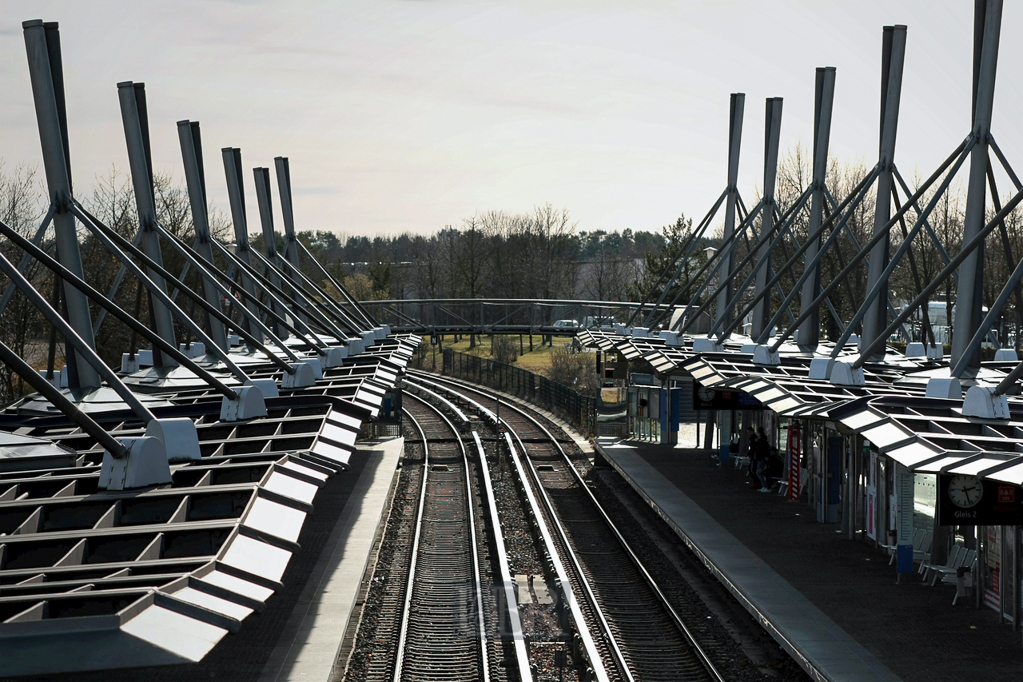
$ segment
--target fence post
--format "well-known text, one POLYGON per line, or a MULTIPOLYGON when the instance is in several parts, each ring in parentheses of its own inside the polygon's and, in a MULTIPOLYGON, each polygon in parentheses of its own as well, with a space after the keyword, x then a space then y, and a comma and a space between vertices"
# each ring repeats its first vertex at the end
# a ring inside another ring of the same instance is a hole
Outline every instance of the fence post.
POLYGON ((504 363, 484 364, 483 357, 457 352, 452 349, 443 349, 443 372, 490 387, 512 393, 571 422, 582 431, 592 435, 597 431, 596 406, 597 402, 593 397, 581 395, 574 388, 555 382, 544 376, 504 363))

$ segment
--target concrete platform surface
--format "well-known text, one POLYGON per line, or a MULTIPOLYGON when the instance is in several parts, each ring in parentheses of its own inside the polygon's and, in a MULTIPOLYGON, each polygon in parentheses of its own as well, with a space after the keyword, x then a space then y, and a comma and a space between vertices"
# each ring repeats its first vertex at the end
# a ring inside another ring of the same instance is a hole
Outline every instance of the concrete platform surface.
POLYGON ((259 682, 280 682, 298 680, 329 682, 335 662, 357 598, 377 529, 383 516, 397 465, 403 453, 404 437, 376 442, 360 443, 357 450, 367 456, 367 465, 342 512, 308 579, 291 615, 259 678, 259 682))

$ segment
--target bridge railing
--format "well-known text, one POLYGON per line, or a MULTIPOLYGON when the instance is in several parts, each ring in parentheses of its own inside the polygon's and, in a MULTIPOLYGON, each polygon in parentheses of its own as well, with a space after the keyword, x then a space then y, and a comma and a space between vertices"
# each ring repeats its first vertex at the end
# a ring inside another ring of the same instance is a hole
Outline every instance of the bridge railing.
POLYGON ((511 394, 549 411, 570 423, 586 436, 596 432, 596 398, 583 395, 565 385, 555 382, 544 376, 492 359, 445 349, 443 353, 442 374, 467 380, 511 394))
POLYGON ((359 304, 369 310, 378 323, 387 324, 397 333, 410 332, 420 334, 527 334, 574 333, 575 328, 563 326, 568 321, 573 321, 581 328, 612 328, 616 322, 626 322, 641 305, 635 302, 546 299, 474 299, 406 299, 371 301, 364 301, 359 304), (555 326, 560 319, 563 324, 555 326))

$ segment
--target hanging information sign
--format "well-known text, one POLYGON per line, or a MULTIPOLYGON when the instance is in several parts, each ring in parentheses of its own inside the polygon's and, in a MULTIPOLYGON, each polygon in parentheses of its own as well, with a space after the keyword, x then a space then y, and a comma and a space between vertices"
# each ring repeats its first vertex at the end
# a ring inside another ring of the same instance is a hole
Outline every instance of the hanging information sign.
POLYGON ((938 480, 937 521, 938 525, 964 525, 968 526, 983 525, 1020 525, 1023 521, 1023 496, 1018 486, 1012 484, 966 475, 939 474, 938 480))

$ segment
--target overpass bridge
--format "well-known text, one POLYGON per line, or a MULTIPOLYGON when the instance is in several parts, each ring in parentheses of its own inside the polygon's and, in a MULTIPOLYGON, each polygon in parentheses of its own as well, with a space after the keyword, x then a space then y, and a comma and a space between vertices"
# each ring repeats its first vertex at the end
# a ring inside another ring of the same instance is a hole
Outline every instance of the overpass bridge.
POLYGON ((379 321, 389 324, 392 330, 399 333, 434 334, 546 334, 573 335, 581 328, 599 328, 614 330, 616 324, 630 319, 646 310, 653 311, 653 303, 643 304, 635 302, 558 299, 476 299, 411 299, 368 301, 359 302, 379 321))

